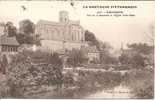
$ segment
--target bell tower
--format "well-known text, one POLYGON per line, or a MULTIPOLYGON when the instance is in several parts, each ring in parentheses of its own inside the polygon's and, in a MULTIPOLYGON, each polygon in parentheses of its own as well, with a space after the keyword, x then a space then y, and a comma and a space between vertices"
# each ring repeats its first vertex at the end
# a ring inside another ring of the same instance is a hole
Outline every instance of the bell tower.
POLYGON ((59 14, 59 22, 64 23, 68 23, 69 22, 69 18, 68 13, 67 11, 60 11, 59 14))

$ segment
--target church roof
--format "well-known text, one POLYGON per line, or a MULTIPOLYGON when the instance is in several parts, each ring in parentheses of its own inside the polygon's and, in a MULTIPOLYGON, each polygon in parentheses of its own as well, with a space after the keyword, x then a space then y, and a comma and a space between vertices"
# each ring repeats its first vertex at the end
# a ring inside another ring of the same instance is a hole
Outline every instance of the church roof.
POLYGON ((40 20, 39 19, 38 24, 43 24, 56 25, 63 25, 65 24, 57 22, 44 20, 40 20))
POLYGON ((16 41, 16 37, 8 37, 7 34, 3 34, 5 35, 0 36, 0 45, 5 45, 18 46, 19 44, 17 40, 16 41))
MULTIPOLYGON (((43 20, 39 20, 37 24, 43 24, 56 25, 62 25, 62 26, 66 25, 66 23, 63 23, 51 21, 43 20)), ((67 24, 70 24, 79 25, 80 22, 79 21, 75 21, 69 20, 69 22, 67 24)))

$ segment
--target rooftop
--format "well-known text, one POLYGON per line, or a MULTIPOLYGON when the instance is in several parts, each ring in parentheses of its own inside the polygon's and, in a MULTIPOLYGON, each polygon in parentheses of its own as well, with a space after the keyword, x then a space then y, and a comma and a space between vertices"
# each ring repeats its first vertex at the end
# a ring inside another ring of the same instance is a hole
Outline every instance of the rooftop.
POLYGON ((19 45, 18 40, 17 42, 16 37, 8 37, 7 34, 3 34, 5 35, 0 36, 0 45, 4 45, 17 46, 19 45))
MULTIPOLYGON (((44 20, 40 20, 36 23, 39 24, 43 24, 56 25, 62 25, 62 26, 66 25, 66 23, 57 22, 44 20)), ((80 22, 79 21, 75 21, 69 20, 69 22, 67 24, 70 24, 79 25, 80 22)))

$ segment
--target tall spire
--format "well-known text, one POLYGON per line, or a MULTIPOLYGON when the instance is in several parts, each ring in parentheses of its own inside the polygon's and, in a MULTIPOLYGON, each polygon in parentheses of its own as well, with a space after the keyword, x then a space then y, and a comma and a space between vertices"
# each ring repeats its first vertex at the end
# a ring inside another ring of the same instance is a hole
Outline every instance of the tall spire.
POLYGON ((122 54, 124 50, 123 46, 123 42, 121 42, 121 49, 120 47, 121 54, 122 54))
POLYGON ((123 42, 121 42, 121 50, 123 50, 123 42))

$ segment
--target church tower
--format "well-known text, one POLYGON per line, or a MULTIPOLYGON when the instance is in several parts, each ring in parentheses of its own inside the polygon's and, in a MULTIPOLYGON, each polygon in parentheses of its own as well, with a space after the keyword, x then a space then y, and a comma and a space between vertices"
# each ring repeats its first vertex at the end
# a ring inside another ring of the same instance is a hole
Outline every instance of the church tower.
POLYGON ((69 22, 69 18, 68 13, 67 11, 60 11, 59 14, 59 21, 62 23, 68 23, 69 22))

